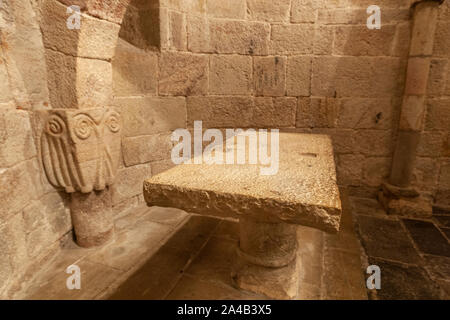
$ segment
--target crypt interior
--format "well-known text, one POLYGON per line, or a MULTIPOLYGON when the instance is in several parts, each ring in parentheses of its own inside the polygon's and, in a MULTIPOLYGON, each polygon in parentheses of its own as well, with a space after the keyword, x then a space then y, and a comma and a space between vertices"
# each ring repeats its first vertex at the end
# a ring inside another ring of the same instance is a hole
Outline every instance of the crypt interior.
POLYGON ((139 299, 218 299, 381 300, 404 299, 450 299, 450 1, 433 0, 0 0, 0 299, 139 299), (222 144, 217 137, 224 136, 228 129, 256 130, 258 144, 243 151, 250 157, 268 148, 272 157, 277 153, 278 169, 274 174, 262 175, 258 164, 242 163, 225 164, 205 163, 205 156, 194 151, 208 144, 207 131, 214 128, 215 143, 233 158, 241 149, 238 143, 241 133, 222 144), (193 164, 173 162, 175 131, 191 135, 193 164), (369 6, 378 5, 381 21, 379 28, 369 28, 369 6), (277 149, 264 143, 264 130, 279 130, 277 149), (68 281, 73 265, 80 270, 81 288, 70 288, 68 281), (370 287, 368 280, 375 265, 381 273, 381 288, 370 287))

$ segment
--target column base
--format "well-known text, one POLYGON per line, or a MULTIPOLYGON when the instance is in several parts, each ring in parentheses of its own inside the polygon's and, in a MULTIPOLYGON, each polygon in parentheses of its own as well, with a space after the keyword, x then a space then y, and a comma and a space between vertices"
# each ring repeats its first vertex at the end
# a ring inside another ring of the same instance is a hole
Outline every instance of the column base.
POLYGON ((238 260, 231 274, 233 282, 238 288, 249 291, 254 293, 261 294, 273 299, 286 300, 297 299, 299 292, 300 283, 301 261, 297 256, 291 263, 283 267, 277 268, 260 266, 247 262, 238 256, 238 260))
POLYGON ((432 217, 432 199, 421 195, 415 190, 411 188, 402 188, 393 186, 385 183, 382 187, 378 194, 378 199, 381 204, 388 214, 424 218, 432 217))
POLYGON ((76 241, 79 246, 87 248, 100 246, 112 239, 114 232, 114 226, 112 217, 111 202, 109 190, 100 191, 95 191, 90 193, 84 194, 76 192, 71 194, 71 215, 74 228, 76 241))

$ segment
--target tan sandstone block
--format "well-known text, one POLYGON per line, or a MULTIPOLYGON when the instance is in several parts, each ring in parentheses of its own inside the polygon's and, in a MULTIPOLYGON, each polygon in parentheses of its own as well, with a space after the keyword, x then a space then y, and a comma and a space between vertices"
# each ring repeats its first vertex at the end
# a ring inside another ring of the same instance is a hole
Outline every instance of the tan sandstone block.
POLYGON ((255 89, 256 95, 263 96, 285 96, 286 80, 286 57, 276 57, 254 57, 254 73, 255 89))
POLYGON ((395 107, 390 98, 368 99, 369 98, 349 98, 347 99, 342 99, 339 104, 339 108, 337 126, 341 128, 364 129, 388 129, 392 127, 395 107))
POLYGON ((259 20, 273 22, 289 22, 290 4, 290 0, 248 0, 247 3, 248 11, 248 15, 250 20, 259 20))
POLYGON ((173 11, 170 11, 162 7, 160 10, 161 36, 161 48, 166 49, 174 49, 182 51, 186 51, 187 45, 187 40, 186 19, 185 14, 173 11))
POLYGON ((367 156, 391 156, 393 152, 394 146, 392 134, 391 130, 382 130, 362 129, 364 130, 359 130, 355 138, 355 151, 367 156))
POLYGON ((291 17, 290 22, 295 23, 311 23, 316 21, 317 13, 317 9, 323 5, 322 0, 293 0, 291 4, 291 17))
POLYGON ((426 101, 427 108, 425 128, 427 130, 441 130, 446 131, 450 126, 450 98, 445 98, 441 99, 430 99, 426 101))
POLYGON ((438 4, 435 2, 423 2, 416 6, 414 10, 414 18, 413 16, 414 24, 412 29, 412 33, 410 49, 410 56, 418 56, 431 55, 433 52, 433 42, 435 33, 437 16, 438 14, 438 4))
POLYGON ((378 97, 384 95, 400 94, 401 84, 401 80, 398 76, 403 69, 400 59, 385 57, 317 57, 313 59, 312 74, 312 95, 316 96, 355 97, 378 97))
POLYGON ((310 99, 308 98, 299 98, 297 113, 297 127, 324 128, 333 128, 336 126, 336 122, 338 109, 338 101, 333 98, 319 98, 315 97, 310 99))
POLYGON ((209 78, 210 94, 215 94, 219 95, 223 94, 236 95, 244 95, 252 92, 252 58, 250 57, 238 55, 215 55, 210 58, 210 74, 209 78))
POLYGON ((185 12, 192 14, 202 14, 206 12, 206 4, 207 0, 161 0, 160 2, 160 6, 163 7, 168 7, 175 10, 185 12))
POLYGON ((450 22, 446 21, 444 22, 438 22, 436 27, 436 31, 434 44, 433 53, 436 56, 442 56, 449 57, 450 55, 450 44, 448 40, 449 38, 450 40, 450 22))
POLYGON ((391 49, 394 38, 395 37, 396 27, 392 25, 387 25, 378 30, 371 30, 365 26, 342 26, 336 27, 336 34, 334 44, 334 54, 339 55, 346 55, 357 56, 361 55, 368 56, 389 56, 391 53, 391 49))
POLYGON ((362 175, 363 171, 364 156, 353 154, 345 154, 341 155, 338 155, 337 160, 337 183, 340 185, 356 185, 356 186, 361 184, 362 175))
POLYGON ((288 97, 271 98, 261 97, 256 97, 254 101, 254 113, 252 123, 256 128, 268 128, 291 127, 295 127, 295 122, 297 103, 297 99, 288 97))
MULTIPOLYGON (((119 24, 121 23, 123 15, 128 8, 130 0, 70 0, 60 0, 58 1, 68 6, 73 5, 77 5, 81 7, 82 12, 86 12, 90 15, 119 24)), ((155 2, 155 0, 150 0, 150 2, 155 2)))
POLYGON ((423 157, 430 157, 441 156, 442 149, 445 145, 445 138, 446 138, 444 133, 439 131, 423 131, 420 136, 420 140, 417 149, 417 155, 423 157))
POLYGON ((196 55, 188 53, 163 52, 160 61, 160 67, 159 92, 164 95, 199 95, 206 94, 208 89, 208 57, 203 55, 196 55))
POLYGON ((194 121, 203 120, 203 128, 218 128, 225 127, 229 128, 240 127, 251 127, 252 123, 251 119, 253 114, 253 99, 250 97, 224 96, 218 97, 211 96, 207 97, 187 97, 188 126, 192 127, 194 121))
POLYGON ((8 102, 12 99, 12 95, 10 87, 9 78, 5 62, 2 57, 2 50, 0 46, 0 102, 8 102))
POLYGON ((286 54, 290 55, 295 54, 307 54, 313 52, 314 36, 314 25, 310 24, 292 24, 290 25, 273 25, 272 27, 270 49, 272 54, 286 54))
POLYGON ((111 59, 114 54, 115 46, 120 27, 118 24, 110 22, 82 14, 81 17, 80 29, 69 29, 67 26, 67 21, 70 16, 67 12, 68 7, 54 0, 45 0, 42 10, 42 21, 41 25, 44 43, 45 47, 65 53, 74 56, 103 59, 111 59))
POLYGON ((0 168, 11 167, 20 162, 31 158, 36 155, 36 147, 34 142, 33 135, 28 112, 20 110, 10 109, 0 109, 0 168))
POLYGON ((122 144, 124 161, 126 166, 132 166, 137 164, 141 164, 153 161, 157 161, 170 159, 173 144, 171 140, 171 133, 167 134, 159 134, 147 136, 132 137, 123 139, 122 144))
POLYGON ((335 34, 335 26, 324 26, 320 25, 316 26, 314 38, 314 42, 313 53, 316 55, 331 55, 333 50, 333 46, 335 34))
POLYGON ((408 66, 407 71, 405 89, 405 94, 416 95, 425 95, 426 91, 430 66, 430 59, 426 58, 419 57, 417 58, 410 58, 408 62, 408 66))
POLYGON ((310 91, 311 69, 312 58, 307 56, 292 56, 287 59, 286 87, 286 91, 288 96, 310 96, 310 91))
POLYGON ((13 167, 0 169, 0 183, 3 187, 0 190, 0 201, 2 204, 0 207, 0 224, 6 221, 14 214, 18 212, 22 209, 32 200, 41 196, 37 186, 34 185, 34 179, 37 174, 38 176, 38 171, 32 172, 37 169, 31 160, 21 162, 13 167))
POLYGON ((208 20, 205 16, 187 16, 187 26, 188 50, 193 52, 202 53, 213 53, 210 43, 210 30, 208 20))
MULTIPOLYGON (((416 157, 415 162, 411 184, 423 192, 424 191, 432 192, 437 189, 440 170, 438 160, 433 158, 416 157)), ((442 173, 442 166, 441 168, 441 175, 442 173)), ((450 176, 447 177, 450 178, 450 176)))
POLYGON ((156 54, 141 50, 129 44, 121 39, 119 39, 115 55, 112 62, 113 72, 113 90, 115 96, 128 96, 148 94, 157 94, 158 65, 158 58, 156 54))
POLYGON ((112 203, 117 204, 125 200, 142 193, 142 186, 144 180, 151 177, 151 167, 149 163, 146 164, 138 165, 120 169, 117 174, 115 183, 112 187, 112 203))
POLYGON ((386 181, 389 176, 392 159, 388 157, 369 157, 364 160, 363 169, 363 176, 362 176, 364 184, 369 186, 378 187, 384 182, 386 181))
POLYGON ((116 98, 114 102, 116 106, 120 107, 121 113, 123 120, 123 135, 127 137, 156 134, 158 133, 172 131, 178 128, 184 128, 186 125, 186 107, 185 98, 180 97, 174 98, 154 97, 133 97, 129 98, 116 98))
POLYGON ((406 58, 409 54, 410 41, 411 37, 411 25, 410 21, 405 23, 401 23, 397 24, 396 28, 397 28, 394 42, 393 55, 394 56, 406 58))
POLYGON ((447 59, 432 59, 430 64, 430 68, 427 87, 427 95, 437 95, 435 96, 443 95, 445 91, 446 81, 450 81, 448 78, 448 74, 450 71, 449 64, 447 59))
POLYGON ((221 0, 207 0, 207 14, 213 17, 220 18, 244 19, 246 14, 246 0, 229 0, 225 1, 221 0))

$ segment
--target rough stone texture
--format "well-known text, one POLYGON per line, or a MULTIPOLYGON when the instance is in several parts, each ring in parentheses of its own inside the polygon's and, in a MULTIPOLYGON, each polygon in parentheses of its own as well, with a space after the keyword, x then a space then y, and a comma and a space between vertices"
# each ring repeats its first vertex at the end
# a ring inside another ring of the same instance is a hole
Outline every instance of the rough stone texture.
POLYGON ((186 103, 184 98, 144 97, 127 97, 125 98, 119 98, 115 99, 115 105, 120 107, 123 118, 123 136, 128 137, 156 134, 158 133, 172 131, 178 128, 182 128, 186 126, 186 103))
POLYGON ((142 182, 149 177, 151 177, 151 168, 150 164, 143 164, 141 165, 137 165, 127 168, 123 168, 119 170, 116 178, 116 182, 112 188, 112 203, 117 204, 123 201, 128 198, 135 196, 142 193, 142 182))
POLYGON ((259 20, 273 22, 289 22, 290 6, 290 0, 248 0, 247 2, 249 18, 252 20, 259 20))
POLYGON ((271 98, 259 97, 261 98, 255 98, 254 103, 253 115, 251 123, 258 128, 264 128, 295 127, 295 120, 297 104, 297 100, 295 98, 287 97, 278 97, 273 99, 271 98))
POLYGON ((161 66, 159 82, 159 92, 164 95, 170 94, 173 95, 201 95, 207 92, 208 88, 208 60, 206 56, 198 55, 194 55, 183 53, 166 52, 162 54, 160 65, 161 66))
POLYGON ((255 90, 256 95, 263 96, 285 96, 286 76, 286 57, 254 57, 254 68, 255 90))
POLYGON ((123 40, 119 39, 114 57, 112 62, 113 70, 113 90, 115 96, 128 96, 144 94, 157 94, 158 78, 158 59, 156 55, 149 54, 132 46, 123 40))
POLYGON ((71 216, 75 231, 77 244, 87 248, 101 245, 110 240, 113 235, 114 227, 112 218, 111 201, 111 195, 109 190, 97 191, 87 194, 75 193, 71 194, 71 216))
POLYGON ((252 92, 252 61, 251 57, 236 55, 220 55, 218 56, 212 56, 210 60, 210 67, 209 84, 210 88, 209 93, 216 95, 245 95, 252 92))
POLYGON ((286 80, 286 92, 288 96, 309 96, 310 92, 311 67, 311 63, 312 59, 306 56, 298 56, 294 57, 288 57, 287 61, 286 80))
POLYGON ((222 18, 241 19, 245 18, 246 12, 246 1, 240 0, 230 0, 226 1, 220 0, 208 0, 206 6, 207 10, 207 14, 213 17, 218 18, 222 18))
POLYGON ((126 166, 131 166, 144 163, 169 159, 173 145, 172 141, 170 140, 171 134, 156 134, 156 135, 132 137, 128 138, 124 138, 122 144, 124 161, 126 166))
POLYGON ((260 176, 258 165, 194 165, 184 164, 173 168, 150 179, 145 181, 144 194, 147 203, 153 205, 176 207, 195 212, 213 214, 224 216, 246 215, 260 221, 285 222, 306 225, 332 232, 339 230, 340 206, 339 193, 336 184, 331 142, 328 137, 316 135, 286 134, 280 133, 280 167, 278 173, 272 176, 260 176), (267 183, 271 184, 267 187, 262 187, 267 183))
POLYGON ((314 32, 314 26, 310 24, 300 24, 280 25, 272 25, 271 31, 270 54, 286 54, 290 55, 295 54, 309 54, 313 52, 314 32))

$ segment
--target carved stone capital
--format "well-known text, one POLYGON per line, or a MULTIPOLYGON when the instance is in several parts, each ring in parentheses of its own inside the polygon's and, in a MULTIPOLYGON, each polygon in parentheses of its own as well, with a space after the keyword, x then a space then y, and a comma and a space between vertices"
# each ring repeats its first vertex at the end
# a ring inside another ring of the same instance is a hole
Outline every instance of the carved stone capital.
POLYGON ((38 111, 38 116, 42 134, 40 142, 40 155, 47 178, 52 185, 69 193, 77 192, 88 193, 94 190, 98 191, 103 190, 114 182, 120 156, 120 147, 121 143, 120 132, 122 127, 120 113, 114 108, 92 108, 90 109, 57 109, 38 111))

